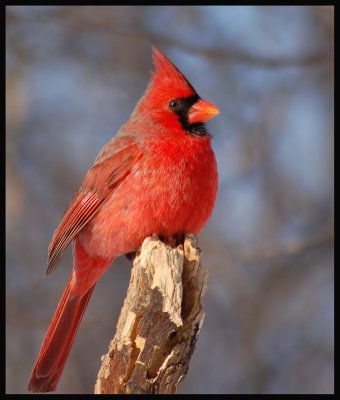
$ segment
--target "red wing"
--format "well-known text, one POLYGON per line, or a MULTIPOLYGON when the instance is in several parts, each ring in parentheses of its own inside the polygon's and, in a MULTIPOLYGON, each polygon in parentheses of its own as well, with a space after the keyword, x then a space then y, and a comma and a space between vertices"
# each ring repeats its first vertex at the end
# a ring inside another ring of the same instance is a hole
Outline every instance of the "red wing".
POLYGON ((67 246, 74 237, 93 216, 98 209, 99 201, 97 194, 88 192, 87 194, 80 194, 71 204, 67 210, 61 222, 53 235, 48 251, 48 265, 46 275, 50 273, 55 269, 57 265, 56 263, 67 246))
POLYGON ((46 275, 52 272, 57 266, 57 262, 65 249, 72 240, 79 232, 94 216, 98 211, 101 205, 110 194, 129 174, 132 168, 141 157, 142 152, 136 143, 134 143, 130 137, 117 137, 114 141, 107 144, 97 158, 94 165, 88 172, 79 190, 78 194, 69 206, 53 236, 48 251, 48 265, 46 275))
POLYGON ((126 143, 127 137, 123 137, 118 141, 120 142, 124 140, 125 147, 117 149, 115 145, 115 151, 112 155, 112 151, 109 146, 114 144, 109 142, 104 148, 97 158, 94 164, 85 177, 79 192, 93 192, 95 191, 100 199, 107 196, 107 192, 110 191, 119 185, 124 178, 129 174, 132 167, 140 158, 142 154, 142 151, 136 143, 126 143))

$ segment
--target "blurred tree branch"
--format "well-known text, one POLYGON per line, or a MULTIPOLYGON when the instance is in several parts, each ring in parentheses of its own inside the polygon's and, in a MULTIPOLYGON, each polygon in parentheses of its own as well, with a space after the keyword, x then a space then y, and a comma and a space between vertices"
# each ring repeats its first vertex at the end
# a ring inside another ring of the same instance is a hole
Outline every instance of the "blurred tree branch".
POLYGON ((204 317, 202 301, 207 284, 207 271, 201 267, 199 250, 195 235, 187 235, 183 243, 174 248, 165 244, 156 238, 147 238, 143 243, 140 254, 134 260, 128 292, 118 321, 116 334, 110 344, 108 353, 102 358, 102 365, 98 374, 95 390, 95 394, 175 393, 179 382, 183 379, 189 369, 189 364, 204 317))
POLYGON ((244 262, 255 261, 259 261, 272 258, 297 255, 320 247, 324 245, 333 243, 334 239, 334 235, 333 231, 329 230, 325 230, 313 236, 294 239, 285 243, 284 242, 278 243, 268 243, 262 246, 245 251, 240 255, 240 259, 244 262))
MULTIPOLYGON (((216 61, 245 64, 255 67, 272 69, 292 67, 312 67, 328 61, 334 57, 328 49, 321 49, 295 55, 269 56, 249 52, 251 51, 230 47, 216 46, 209 48, 172 38, 159 32, 153 32, 145 25, 143 32, 137 31, 132 28, 128 30, 119 26, 119 17, 114 25, 111 19, 107 18, 96 18, 98 10, 94 13, 90 12, 90 7, 84 7, 81 13, 77 7, 68 7, 66 10, 62 7, 55 7, 48 13, 40 16, 38 25, 35 16, 19 16, 9 9, 6 15, 8 20, 22 25, 26 24, 30 24, 30 29, 35 28, 35 29, 67 31, 77 33, 73 40, 83 32, 87 35, 97 36, 104 35, 108 37, 117 36, 130 40, 145 41, 152 44, 176 47, 190 53, 198 55, 216 61), (62 25, 59 21, 63 21, 62 25)), ((324 12, 332 16, 333 10, 331 8, 324 12)), ((113 58, 115 61, 116 54, 112 53, 113 58)), ((70 49, 73 43, 69 43, 70 49)))

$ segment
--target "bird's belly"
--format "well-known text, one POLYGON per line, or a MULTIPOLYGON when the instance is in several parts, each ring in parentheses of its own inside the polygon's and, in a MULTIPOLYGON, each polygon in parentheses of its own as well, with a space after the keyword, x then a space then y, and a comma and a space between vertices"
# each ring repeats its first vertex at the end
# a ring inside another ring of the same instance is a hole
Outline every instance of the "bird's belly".
POLYGON ((175 234, 191 232, 197 234, 211 214, 217 190, 217 174, 214 168, 209 169, 209 176, 206 171, 181 170, 177 168, 172 171, 167 168, 150 168, 133 171, 112 194, 101 207, 99 211, 78 236, 89 254, 108 258, 112 258, 136 250, 142 243, 145 238, 155 233, 164 237, 170 237, 175 234))

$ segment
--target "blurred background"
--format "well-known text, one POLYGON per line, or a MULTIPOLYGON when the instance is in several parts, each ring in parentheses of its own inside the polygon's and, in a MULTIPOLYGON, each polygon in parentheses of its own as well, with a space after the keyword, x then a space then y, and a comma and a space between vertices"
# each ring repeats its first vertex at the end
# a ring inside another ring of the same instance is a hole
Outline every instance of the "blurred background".
MULTIPOLYGON (((49 241, 75 191, 101 148, 118 130, 128 117, 147 85, 151 68, 151 44, 157 46, 183 71, 200 95, 218 106, 222 113, 208 123, 219 168, 219 190, 214 213, 200 236, 204 264, 209 270, 209 285, 205 300, 206 317, 187 376, 179 388, 180 393, 332 393, 334 381, 333 259, 334 65, 334 10, 327 6, 312 7, 148 6, 129 7, 97 6, 6 6, 6 236, 6 319, 6 367, 7 393, 26 393, 31 369, 51 318, 71 270, 71 249, 67 251, 58 270, 44 279, 49 241)), ((116 261, 97 286, 85 315, 56 393, 92 393, 102 354, 107 351, 127 289, 131 266, 124 257, 116 261)))

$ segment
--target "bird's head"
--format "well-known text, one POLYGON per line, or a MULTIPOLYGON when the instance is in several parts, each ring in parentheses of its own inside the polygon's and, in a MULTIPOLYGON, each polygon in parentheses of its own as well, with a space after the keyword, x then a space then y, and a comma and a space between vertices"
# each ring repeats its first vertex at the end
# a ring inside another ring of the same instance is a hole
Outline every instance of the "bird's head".
POLYGON ((153 46, 153 60, 155 67, 155 71, 152 71, 152 78, 146 92, 139 105, 139 111, 149 118, 154 122, 174 131, 190 133, 198 135, 208 134, 204 126, 204 122, 215 116, 220 112, 217 107, 203 99, 199 96, 193 87, 185 77, 179 70, 163 53, 153 46))

